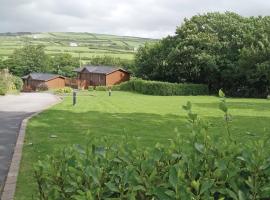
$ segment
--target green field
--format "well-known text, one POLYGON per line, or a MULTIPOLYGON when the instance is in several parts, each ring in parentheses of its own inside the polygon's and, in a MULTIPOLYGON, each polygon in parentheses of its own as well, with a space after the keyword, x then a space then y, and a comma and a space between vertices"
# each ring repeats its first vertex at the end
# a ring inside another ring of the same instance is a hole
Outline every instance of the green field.
POLYGON ((100 56, 107 55, 124 59, 132 59, 137 49, 146 42, 154 42, 155 40, 144 38, 133 37, 119 36, 99 34, 87 33, 70 33, 72 32, 64 33, 49 33, 5 33, 0 34, 0 57, 6 58, 12 53, 14 49, 19 48, 27 44, 32 44, 34 45, 41 44, 46 46, 46 53, 52 55, 60 53, 69 53, 78 58, 80 53, 81 58, 86 61, 94 56, 100 56), (71 43, 74 43, 78 46, 71 46, 71 43))
MULTIPOLYGON (((175 138, 176 133, 175 130, 183 134, 190 134, 186 124, 186 113, 180 108, 188 101, 193 102, 193 111, 199 114, 199 116, 208 120, 211 122, 210 132, 214 133, 221 141, 226 135, 224 128, 223 114, 218 108, 219 98, 211 96, 150 96, 126 92, 114 92, 110 98, 106 92, 87 92, 88 96, 79 96, 77 105, 73 108, 71 97, 66 97, 63 102, 33 118, 28 125, 19 177, 17 187, 16 200, 27 200, 32 199, 32 195, 36 196, 36 187, 33 178, 33 164, 39 160, 43 160, 47 154, 51 154, 58 149, 73 144, 85 144, 88 139, 93 136, 108 136, 112 141, 116 141, 123 135, 134 136, 139 138, 140 143, 143 147, 150 146, 158 142, 165 144, 171 139, 175 138), (51 135, 56 135, 56 138, 52 138, 51 135)), ((270 129, 269 117, 270 115, 270 102, 263 99, 248 99, 230 98, 227 102, 234 120, 231 122, 233 136, 238 140, 244 141, 249 139, 251 134, 266 134, 265 131, 270 129)))

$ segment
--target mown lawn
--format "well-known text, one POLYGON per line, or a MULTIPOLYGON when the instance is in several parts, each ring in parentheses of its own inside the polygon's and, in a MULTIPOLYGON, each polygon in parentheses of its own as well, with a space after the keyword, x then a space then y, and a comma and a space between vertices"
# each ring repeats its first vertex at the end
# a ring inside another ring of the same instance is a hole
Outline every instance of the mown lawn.
MULTIPOLYGON (((77 105, 72 107, 72 97, 66 97, 63 102, 55 106, 32 119, 28 125, 19 177, 17 187, 16 200, 29 200, 36 196, 36 188, 33 176, 33 164, 42 159, 48 154, 52 154, 57 149, 74 144, 85 144, 87 140, 93 136, 99 137, 104 135, 109 137, 113 141, 117 142, 120 136, 124 135, 140 137, 141 147, 150 146, 158 142, 166 144, 169 139, 173 139, 176 134, 175 130, 183 134, 189 134, 186 124, 185 113, 180 107, 190 100, 193 104, 193 110, 198 113, 201 117, 208 119, 211 123, 211 130, 221 141, 225 134, 223 127, 223 114, 218 108, 219 98, 210 96, 177 96, 171 97, 149 96, 125 92, 114 92, 110 98, 106 92, 90 92, 91 96, 79 96, 77 105), (51 137, 53 135, 58 137, 51 137)), ((270 102, 262 99, 228 99, 230 111, 233 116, 232 129, 233 135, 239 139, 246 140, 250 137, 244 137, 249 134, 266 134, 270 128, 270 102)))

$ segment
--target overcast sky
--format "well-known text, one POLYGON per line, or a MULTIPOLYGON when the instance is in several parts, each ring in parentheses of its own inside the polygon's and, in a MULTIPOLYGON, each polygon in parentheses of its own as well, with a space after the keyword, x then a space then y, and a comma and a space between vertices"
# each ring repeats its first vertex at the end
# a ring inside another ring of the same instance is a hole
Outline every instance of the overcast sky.
POLYGON ((120 35, 128 35, 158 38, 174 33, 176 26, 180 25, 184 18, 200 13, 215 11, 233 11, 246 16, 255 15, 266 15, 270 13, 270 0, 0 0, 0 32, 18 32, 23 31, 28 32, 63 32, 67 31, 72 32, 85 32, 104 33, 120 35))

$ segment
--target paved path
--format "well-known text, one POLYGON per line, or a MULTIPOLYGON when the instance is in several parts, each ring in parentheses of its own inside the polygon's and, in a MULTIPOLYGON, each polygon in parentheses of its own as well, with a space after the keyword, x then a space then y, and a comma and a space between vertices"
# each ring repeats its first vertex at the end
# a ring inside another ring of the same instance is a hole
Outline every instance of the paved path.
POLYGON ((39 111, 58 100, 54 95, 45 93, 23 93, 20 95, 14 95, 0 96, 0 192, 3 185, 4 181, 7 174, 12 157, 14 147, 16 143, 18 131, 21 123, 23 119, 38 111, 39 111))

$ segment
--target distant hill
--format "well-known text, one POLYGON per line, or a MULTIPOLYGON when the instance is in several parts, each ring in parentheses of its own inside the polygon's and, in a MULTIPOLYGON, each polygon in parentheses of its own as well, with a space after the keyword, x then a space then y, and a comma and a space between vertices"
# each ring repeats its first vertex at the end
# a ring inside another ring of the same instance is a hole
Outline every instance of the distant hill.
POLYGON ((12 54, 13 50, 21 47, 27 44, 42 44, 46 46, 46 53, 50 54, 65 53, 69 53, 77 57, 80 55, 83 60, 87 60, 93 56, 97 56, 107 55, 117 57, 124 59, 132 59, 138 47, 142 45, 147 42, 154 42, 158 40, 145 38, 122 36, 88 33, 59 32, 34 33, 28 32, 19 32, 17 33, 0 33, 0 56, 5 58, 12 54))

